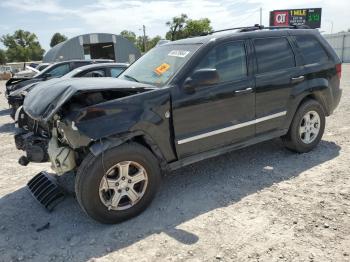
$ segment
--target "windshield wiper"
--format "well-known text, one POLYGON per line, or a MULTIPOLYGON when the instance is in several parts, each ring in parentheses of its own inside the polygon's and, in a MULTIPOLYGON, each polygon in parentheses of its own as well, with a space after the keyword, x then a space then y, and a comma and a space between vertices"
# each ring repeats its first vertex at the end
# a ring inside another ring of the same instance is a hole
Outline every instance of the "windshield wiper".
POLYGON ((129 75, 123 75, 123 76, 136 82, 139 82, 137 79, 129 75))

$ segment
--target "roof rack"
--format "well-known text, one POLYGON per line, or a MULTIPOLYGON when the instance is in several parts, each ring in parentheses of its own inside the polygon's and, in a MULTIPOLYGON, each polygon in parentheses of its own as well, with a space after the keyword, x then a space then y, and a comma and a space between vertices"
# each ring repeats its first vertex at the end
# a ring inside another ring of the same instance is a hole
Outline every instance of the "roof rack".
POLYGON ((205 33, 202 35, 207 35, 216 33, 221 32, 235 30, 239 30, 239 32, 246 32, 259 30, 268 29, 272 30, 279 29, 310 29, 310 27, 305 25, 299 25, 281 26, 270 26, 266 27, 263 25, 255 24, 254 26, 240 27, 231 28, 218 30, 207 32, 209 33, 205 33))

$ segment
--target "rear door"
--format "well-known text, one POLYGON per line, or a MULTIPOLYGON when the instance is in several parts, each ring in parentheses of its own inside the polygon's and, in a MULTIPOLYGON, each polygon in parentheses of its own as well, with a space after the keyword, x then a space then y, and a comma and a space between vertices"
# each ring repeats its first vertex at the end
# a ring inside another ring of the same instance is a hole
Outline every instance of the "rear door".
POLYGON ((252 76, 248 72, 247 52, 246 43, 243 41, 235 41, 217 45, 206 54, 193 71, 207 68, 216 69, 219 75, 219 83, 211 85, 201 86, 196 88, 193 93, 188 93, 181 87, 172 90, 173 117, 173 121, 177 154, 181 158, 241 141, 254 136, 255 130, 254 124, 255 106, 254 82, 252 76))
POLYGON ((256 134, 259 135, 269 132, 276 131, 281 129, 286 119, 288 104, 290 100, 291 92, 294 85, 301 84, 304 80, 302 73, 302 66, 296 66, 296 59, 290 41, 287 36, 278 37, 256 38, 252 40, 255 51, 256 65, 256 72, 255 76, 256 84, 256 134))

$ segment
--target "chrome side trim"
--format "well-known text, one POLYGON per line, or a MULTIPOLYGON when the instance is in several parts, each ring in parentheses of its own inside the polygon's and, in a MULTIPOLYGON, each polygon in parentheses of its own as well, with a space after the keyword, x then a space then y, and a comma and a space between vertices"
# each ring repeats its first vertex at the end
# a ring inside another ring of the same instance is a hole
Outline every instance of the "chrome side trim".
POLYGON ((283 111, 281 112, 263 117, 253 120, 238 124, 227 127, 198 135, 179 140, 177 142, 179 145, 182 144, 208 137, 227 132, 241 128, 251 125, 255 124, 272 119, 286 115, 287 111, 283 111))

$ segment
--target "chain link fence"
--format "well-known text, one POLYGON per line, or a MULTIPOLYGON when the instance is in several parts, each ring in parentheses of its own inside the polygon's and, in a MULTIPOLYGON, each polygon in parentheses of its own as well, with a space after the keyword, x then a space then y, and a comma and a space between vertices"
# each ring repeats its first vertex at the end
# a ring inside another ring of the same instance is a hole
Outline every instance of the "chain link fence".
POLYGON ((350 63, 350 33, 338 33, 336 34, 331 34, 323 35, 325 38, 334 49, 341 60, 345 63, 350 63))

